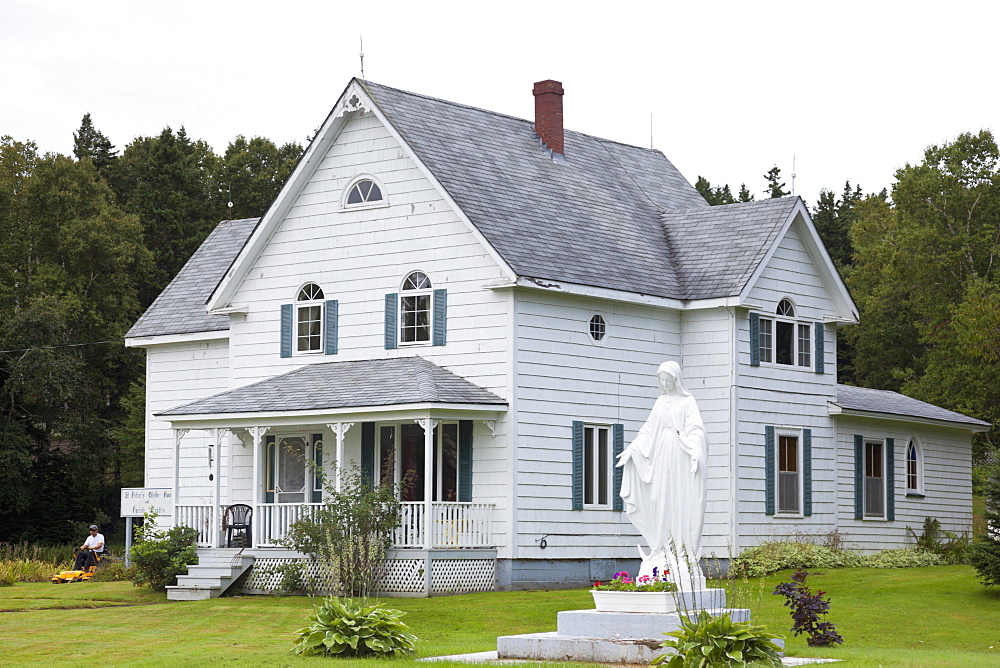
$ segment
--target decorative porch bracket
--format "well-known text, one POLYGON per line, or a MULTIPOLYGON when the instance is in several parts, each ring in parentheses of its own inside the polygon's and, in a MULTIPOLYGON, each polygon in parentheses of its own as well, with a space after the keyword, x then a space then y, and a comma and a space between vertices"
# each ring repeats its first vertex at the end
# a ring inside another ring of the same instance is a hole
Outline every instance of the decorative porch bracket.
POLYGON ((342 482, 342 466, 344 459, 344 439, 348 430, 356 424, 352 422, 338 422, 336 423, 329 423, 325 426, 334 434, 336 440, 335 451, 336 462, 335 463, 335 490, 340 493, 342 482))
POLYGON ((490 431, 492 437, 496 438, 496 433, 495 429, 496 423, 492 420, 484 420, 483 422, 490 431))

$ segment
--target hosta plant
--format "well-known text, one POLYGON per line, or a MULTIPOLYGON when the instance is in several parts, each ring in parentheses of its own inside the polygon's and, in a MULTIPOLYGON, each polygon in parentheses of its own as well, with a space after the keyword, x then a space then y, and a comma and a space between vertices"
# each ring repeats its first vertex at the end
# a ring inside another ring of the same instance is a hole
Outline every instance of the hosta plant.
POLYGON ((369 656, 383 656, 414 651, 416 637, 408 632, 408 627, 400 619, 404 612, 398 610, 385 608, 379 603, 363 599, 327 597, 320 606, 314 605, 314 613, 308 616, 309 625, 295 632, 298 636, 291 651, 296 654, 358 657, 369 656))
POLYGON ((662 646, 676 649, 676 654, 662 654, 651 663, 665 665, 669 668, 680 668, 722 666, 741 666, 757 665, 777 667, 782 665, 778 652, 782 649, 772 641, 780 637, 766 632, 764 626, 732 621, 728 613, 715 617, 703 610, 696 618, 681 617, 681 628, 664 634, 674 638, 664 642, 662 646))

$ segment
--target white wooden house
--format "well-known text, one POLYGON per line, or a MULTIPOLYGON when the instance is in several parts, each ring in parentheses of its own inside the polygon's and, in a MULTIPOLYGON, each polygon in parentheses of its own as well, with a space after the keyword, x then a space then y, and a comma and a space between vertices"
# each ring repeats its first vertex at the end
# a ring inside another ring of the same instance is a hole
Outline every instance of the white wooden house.
POLYGON ((857 310, 798 197, 710 207, 663 154, 562 129, 562 86, 552 80, 535 84, 536 123, 352 79, 275 201, 260 220, 223 221, 127 335, 126 344, 147 350, 146 486, 174 488, 174 522, 197 527, 205 547, 222 544, 221 513, 231 503, 253 506, 252 553, 261 565, 292 556, 276 545, 290 523, 323 497, 297 452, 331 470, 335 462, 357 462, 373 481, 414 471, 386 589, 410 593, 582 584, 636 560, 638 536, 619 506, 613 456, 634 436, 657 396, 656 369, 667 358, 679 361, 706 423, 710 452, 709 498, 704 553, 723 559, 774 536, 839 531, 856 547, 871 550, 908 543, 906 528, 934 516, 950 531, 970 528, 970 440, 986 423, 896 394, 837 385, 835 352, 838 327, 857 322, 857 310))

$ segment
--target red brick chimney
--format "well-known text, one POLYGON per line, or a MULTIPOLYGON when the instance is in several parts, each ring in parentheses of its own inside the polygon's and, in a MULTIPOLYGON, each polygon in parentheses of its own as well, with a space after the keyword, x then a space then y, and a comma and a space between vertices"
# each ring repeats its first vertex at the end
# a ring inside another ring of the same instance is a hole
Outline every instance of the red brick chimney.
POLYGON ((533 92, 535 99, 535 132, 541 139, 544 145, 555 154, 563 155, 564 151, 563 106, 563 96, 564 92, 561 82, 549 80, 534 83, 533 92))

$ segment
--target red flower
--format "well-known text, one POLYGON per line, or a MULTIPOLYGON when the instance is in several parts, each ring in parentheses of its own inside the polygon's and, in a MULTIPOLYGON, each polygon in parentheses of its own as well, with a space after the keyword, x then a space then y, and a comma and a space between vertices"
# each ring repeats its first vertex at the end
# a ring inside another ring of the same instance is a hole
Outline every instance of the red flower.
POLYGON ((596 581, 593 586, 596 587, 598 587, 602 585, 601 581, 596 581))

